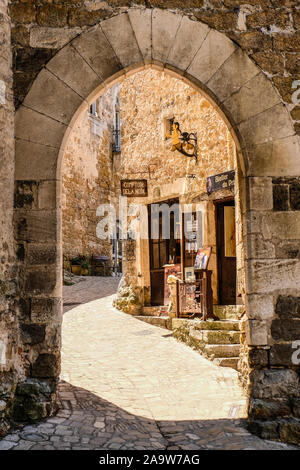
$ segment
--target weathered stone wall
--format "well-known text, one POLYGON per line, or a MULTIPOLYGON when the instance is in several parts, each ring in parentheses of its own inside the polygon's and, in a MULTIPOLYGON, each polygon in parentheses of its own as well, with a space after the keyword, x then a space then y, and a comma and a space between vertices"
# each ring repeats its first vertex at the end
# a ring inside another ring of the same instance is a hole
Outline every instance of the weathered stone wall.
MULTIPOLYGON (((12 227, 14 180, 14 114, 12 84, 12 59, 10 43, 10 20, 7 9, 7 1, 2 1, 0 5, 0 41, 1 47, 0 60, 0 173, 1 201, 0 208, 1 230, 0 253, 0 361, 0 437, 7 431, 9 424, 7 418, 11 412, 13 404, 13 398, 18 377, 22 372, 22 350, 20 346, 18 323, 18 283, 12 227)), ((22 256, 22 247, 20 247, 19 256, 22 256)))
POLYGON ((299 178, 277 177, 273 178, 250 178, 251 210, 250 214, 252 230, 249 238, 246 256, 247 277, 252 279, 246 299, 246 310, 249 320, 245 322, 244 353, 241 357, 241 370, 248 386, 250 402, 249 413, 251 420, 251 430, 265 438, 280 439, 293 443, 299 443, 300 434, 299 413, 300 388, 299 377, 300 364, 299 273, 299 259, 300 237, 298 229, 299 221, 299 178), (252 260, 250 254, 253 249, 260 255, 261 260, 252 260))
POLYGON ((94 254, 111 256, 111 243, 107 240, 102 240, 97 237, 96 230, 97 224, 100 219, 97 215, 97 209, 100 204, 109 204, 111 194, 115 194, 112 174, 112 133, 115 117, 115 106, 119 86, 115 86, 99 98, 96 106, 98 117, 91 115, 88 110, 71 131, 63 157, 62 174, 62 217, 63 239, 63 254, 65 259, 70 259, 79 255, 88 257, 94 254))
MULTIPOLYGON (((186 180, 182 190, 188 194, 206 192, 206 177, 233 169, 234 165, 234 143, 229 131, 222 118, 207 100, 201 94, 180 80, 155 70, 150 69, 145 71, 139 72, 121 82, 120 87, 120 101, 122 132, 122 174, 126 177, 142 177, 149 180, 149 190, 152 197, 154 189, 166 184, 171 184, 180 179, 195 174, 196 178, 191 181, 186 180), (197 132, 198 142, 198 162, 193 158, 188 158, 176 151, 171 151, 172 143, 171 138, 165 139, 164 118, 173 118, 180 123, 181 132, 197 132)), ((181 191, 178 184, 176 190, 181 191)))

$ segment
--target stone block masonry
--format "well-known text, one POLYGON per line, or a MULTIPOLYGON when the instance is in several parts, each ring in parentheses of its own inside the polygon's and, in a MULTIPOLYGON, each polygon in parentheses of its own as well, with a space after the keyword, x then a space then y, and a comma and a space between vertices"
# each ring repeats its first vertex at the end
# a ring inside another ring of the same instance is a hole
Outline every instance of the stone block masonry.
POLYGON ((185 193, 206 193, 206 177, 215 174, 234 169, 234 143, 226 125, 220 115, 200 93, 178 79, 156 70, 141 71, 120 83, 120 112, 122 127, 121 133, 122 143, 122 166, 121 173, 131 180, 135 177, 148 179, 149 194, 151 198, 155 188, 161 188, 161 193, 164 185, 173 185, 174 193, 179 192, 178 181, 193 172, 197 177, 195 183, 189 182, 185 193), (171 151, 171 139, 165 139, 165 132, 170 133, 170 129, 166 128, 165 121, 169 118, 173 118, 180 123, 181 132, 197 132, 198 142, 198 164, 196 165, 194 159, 184 157, 180 153, 171 151))
MULTIPOLYGON (((272 81, 283 101, 294 108, 291 115, 294 122, 296 133, 300 134, 300 125, 299 104, 293 103, 292 96, 295 91, 292 87, 293 82, 300 79, 299 64, 300 36, 299 28, 300 19, 297 0, 286 2, 276 0, 246 1, 226 0, 221 2, 197 0, 188 0, 184 2, 177 0, 138 0, 136 6, 176 10, 202 22, 214 29, 224 33, 244 50, 272 81)), ((81 32, 103 20, 129 8, 133 3, 128 0, 108 0, 104 2, 87 2, 83 0, 76 2, 61 2, 52 3, 35 0, 27 3, 20 0, 11 0, 10 12, 13 24, 12 33, 14 52, 14 75, 15 97, 17 105, 22 101, 33 80, 41 68, 53 55, 56 51, 81 32)))
MULTIPOLYGON (((253 346, 246 346, 244 336, 244 346, 247 350, 248 360, 246 368, 250 368, 249 383, 249 416, 250 420, 249 429, 263 438, 270 439, 280 439, 293 444, 299 443, 300 430, 299 413, 300 385, 299 381, 300 359, 300 306, 299 289, 297 289, 297 274, 289 279, 289 268, 286 268, 285 282, 286 294, 274 295, 273 299, 268 295, 249 295, 248 306, 258 320, 249 320, 258 324, 253 328, 254 336, 246 341, 253 346)), ((291 214, 291 223, 285 221, 288 225, 291 240, 284 240, 285 236, 282 232, 281 224, 269 234, 265 230, 265 235, 275 247, 272 257, 282 258, 282 263, 295 262, 299 259, 299 243, 297 231, 293 230, 292 219, 297 225, 296 212, 285 212, 291 210, 290 199, 290 186, 298 187, 298 178, 278 178, 273 180, 274 215, 291 214)), ((246 367, 243 363, 244 353, 240 360, 240 369, 242 374, 246 367)), ((272 284, 271 280, 265 284, 264 289, 268 290, 272 284)), ((274 274, 278 279, 279 262, 278 269, 274 274)), ((257 272, 263 269, 262 264, 257 272)))
POLYGON ((300 177, 296 178, 274 178, 272 182, 273 184, 273 193, 274 211, 300 211, 300 177))
MULTIPOLYGON (((299 198, 300 182, 299 177, 269 177, 264 193, 271 206, 264 213, 254 212, 254 218, 258 224, 253 231, 258 233, 260 225, 259 245, 264 252, 265 261, 251 265, 255 272, 256 281, 253 285, 253 292, 261 292, 248 296, 248 309, 254 313, 251 322, 256 323, 253 337, 248 338, 248 347, 244 344, 248 357, 246 368, 250 368, 249 383, 249 429, 263 438, 281 440, 294 444, 299 443, 300 430, 299 413, 300 385, 299 381, 300 359, 300 308, 298 268, 300 248, 299 217, 299 198), (275 269, 272 277, 266 277, 266 265, 273 265, 275 269), (279 283, 283 291, 279 295, 279 283), (273 291, 273 296, 265 295, 273 291)), ((246 370, 242 353, 240 361, 240 371, 246 370)), ((256 205, 253 209, 262 209, 256 205)), ((260 192, 256 191, 256 199, 260 192)), ((264 206, 267 209, 266 200, 264 206)))
POLYGON ((2 1, 0 5, 0 39, 1 43, 0 66, 0 183, 2 197, 0 207, 1 232, 0 251, 0 359, 0 437, 9 430, 10 418, 13 405, 13 399, 18 379, 23 370, 23 366, 21 358, 22 352, 21 341, 19 336, 18 321, 19 310, 17 265, 15 257, 12 224, 13 187, 14 149, 14 117, 13 94, 12 59, 10 37, 10 20, 7 1, 2 1))

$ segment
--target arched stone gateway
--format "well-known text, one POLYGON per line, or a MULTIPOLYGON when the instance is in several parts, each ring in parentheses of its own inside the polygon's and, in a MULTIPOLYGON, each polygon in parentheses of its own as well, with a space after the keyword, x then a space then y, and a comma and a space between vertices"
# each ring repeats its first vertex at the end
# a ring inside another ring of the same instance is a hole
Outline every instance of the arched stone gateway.
POLYGON ((26 359, 24 378, 17 387, 15 417, 44 416, 52 412, 60 361, 61 295, 62 256, 61 251, 60 178, 61 159, 70 130, 78 118, 96 98, 119 79, 146 67, 153 67, 178 77, 200 90, 222 114, 235 140, 241 176, 241 201, 245 248, 246 287, 245 298, 246 305, 245 330, 240 372, 249 397, 249 411, 253 429, 262 436, 295 441, 300 434, 300 401, 299 368, 294 342, 300 339, 299 312, 300 261, 298 256, 300 240, 300 207, 295 178, 300 174, 299 143, 288 112, 270 81, 239 47, 224 35, 183 15, 165 10, 132 8, 98 24, 74 39, 62 48, 39 73, 16 114, 16 203, 15 217, 16 237, 24 259, 20 260, 20 269, 23 312, 21 322, 23 338, 23 354, 26 359), (290 190, 289 207, 282 207, 282 193, 290 190))

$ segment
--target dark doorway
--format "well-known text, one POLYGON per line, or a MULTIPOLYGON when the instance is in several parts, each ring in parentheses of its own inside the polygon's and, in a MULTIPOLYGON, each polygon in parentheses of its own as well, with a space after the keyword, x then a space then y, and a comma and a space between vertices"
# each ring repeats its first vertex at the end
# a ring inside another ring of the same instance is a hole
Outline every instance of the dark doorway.
MULTIPOLYGON (((170 217, 169 221, 170 225, 170 239, 164 239, 162 235, 162 213, 160 212, 156 222, 159 228, 158 232, 159 238, 153 238, 151 232, 151 205, 148 206, 149 226, 150 263, 151 302, 151 305, 156 306, 160 306, 164 305, 165 274, 165 270, 164 266, 169 263, 180 263, 180 230, 174 220, 174 213, 170 211, 170 217)), ((166 201, 162 201, 158 204, 166 204, 170 207, 174 204, 179 204, 179 199, 175 198, 166 201)))
POLYGON ((218 275, 218 285, 219 305, 232 305, 236 304, 236 257, 235 248, 236 244, 235 237, 235 217, 234 200, 215 202, 216 207, 217 249, 218 275))

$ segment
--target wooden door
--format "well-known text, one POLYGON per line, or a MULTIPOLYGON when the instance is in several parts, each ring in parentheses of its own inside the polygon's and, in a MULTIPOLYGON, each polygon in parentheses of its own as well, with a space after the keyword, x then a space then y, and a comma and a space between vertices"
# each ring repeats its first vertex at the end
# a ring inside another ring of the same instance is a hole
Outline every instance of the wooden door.
POLYGON ((232 305, 236 304, 236 276, 235 229, 234 201, 232 200, 216 203, 217 244, 218 277, 218 283, 219 305, 232 305))
MULTIPOLYGON (((170 262, 171 257, 175 262, 178 249, 178 245, 180 251, 180 243, 179 246, 175 239, 174 228, 174 214, 170 213, 170 239, 162 239, 162 213, 159 214, 159 219, 156 221, 159 225, 159 238, 154 239, 151 235, 151 205, 148 206, 149 228, 150 265, 151 300, 151 305, 156 306, 160 306, 164 305, 165 277, 165 272, 164 265, 170 262)), ((164 201, 159 204, 167 203, 170 206, 176 203, 180 203, 178 199, 174 199, 170 200, 164 201)))

